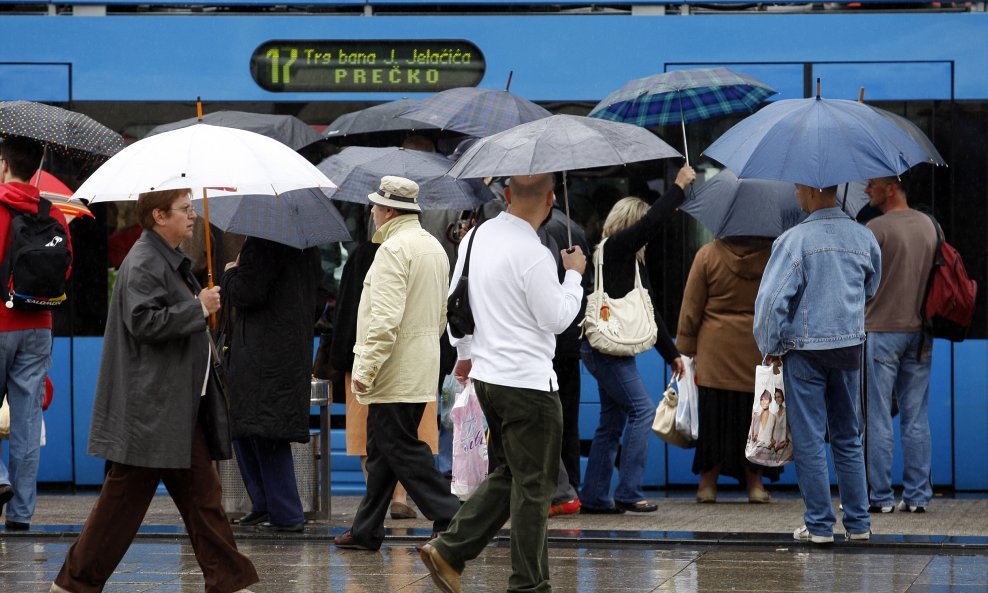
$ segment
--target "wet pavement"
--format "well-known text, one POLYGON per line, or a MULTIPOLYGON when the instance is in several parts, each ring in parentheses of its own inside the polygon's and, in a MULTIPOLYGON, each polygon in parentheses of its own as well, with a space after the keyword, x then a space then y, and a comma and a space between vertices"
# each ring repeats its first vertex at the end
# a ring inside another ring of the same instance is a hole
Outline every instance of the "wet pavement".
MULTIPOLYGON (((792 541, 791 531, 801 523, 802 505, 795 493, 775 493, 772 505, 749 505, 740 493, 720 495, 716 505, 697 505, 688 493, 655 496, 660 508, 657 513, 610 516, 573 515, 550 520, 550 561, 553 590, 558 593, 677 593, 747 591, 762 593, 815 592, 854 593, 979 593, 988 592, 988 498, 937 498, 925 514, 897 513, 872 517, 875 535, 870 543, 844 542, 839 531, 834 546, 821 547, 792 541)), ((255 593, 394 593, 437 592, 413 547, 427 539, 431 526, 424 520, 387 521, 390 536, 380 552, 343 551, 334 549, 330 539, 348 526, 359 499, 354 497, 334 497, 331 521, 308 524, 303 536, 272 536, 237 527, 238 546, 254 561, 262 580, 250 589, 255 593)), ((31 531, 0 534, 0 593, 45 593, 96 496, 90 493, 73 495, 41 495, 31 531)), ((202 591, 202 577, 176 511, 168 496, 157 496, 135 543, 104 591, 108 593, 180 593, 202 591)), ((465 593, 505 592, 511 566, 507 529, 463 573, 465 593)))

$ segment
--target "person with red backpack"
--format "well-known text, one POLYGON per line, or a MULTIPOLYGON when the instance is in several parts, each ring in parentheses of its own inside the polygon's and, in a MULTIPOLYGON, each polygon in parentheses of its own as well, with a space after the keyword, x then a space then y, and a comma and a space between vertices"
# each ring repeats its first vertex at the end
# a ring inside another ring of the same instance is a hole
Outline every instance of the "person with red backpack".
MULTIPOLYGON (((7 530, 28 530, 35 509, 45 377, 51 365, 52 333, 52 314, 46 306, 57 306, 54 299, 48 305, 32 308, 31 298, 15 298, 19 259, 26 250, 19 247, 30 242, 21 240, 21 229, 33 226, 32 219, 45 219, 44 211, 60 225, 41 245, 52 243, 52 250, 59 251, 65 278, 70 274, 71 249, 67 222, 62 213, 48 202, 40 200, 39 189, 26 182, 42 163, 43 147, 31 139, 8 137, 0 145, 0 262, 4 282, 0 292, 4 299, 0 306, 0 386, 6 385, 11 423, 9 470, 0 460, 0 511, 6 505, 5 526, 7 530), (64 261, 67 249, 69 263, 64 261)), ((24 266, 30 275, 37 273, 46 266, 34 263, 24 266)))
POLYGON ((870 179, 865 190, 869 197, 869 204, 883 212, 867 224, 874 234, 881 249, 883 273, 876 295, 866 305, 865 329, 866 333, 867 386, 861 421, 864 432, 870 511, 874 513, 890 513, 897 509, 906 512, 924 512, 932 496, 931 473, 932 450, 928 410, 932 341, 924 330, 924 320, 921 312, 938 242, 936 227, 929 216, 909 207, 905 176, 870 179), (894 392, 900 414, 903 461, 903 494, 897 506, 892 486, 892 462, 895 447, 892 414, 894 392))

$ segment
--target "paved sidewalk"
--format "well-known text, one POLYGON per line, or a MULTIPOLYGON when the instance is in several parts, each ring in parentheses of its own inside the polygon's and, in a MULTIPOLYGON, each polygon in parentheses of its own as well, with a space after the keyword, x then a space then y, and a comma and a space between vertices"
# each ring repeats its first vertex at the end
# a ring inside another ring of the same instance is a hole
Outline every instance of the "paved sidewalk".
MULTIPOLYGON (((774 545, 791 542, 792 531, 802 523, 803 504, 795 491, 774 492, 771 504, 750 506, 742 492, 720 493, 717 504, 701 505, 694 502, 692 493, 649 493, 660 509, 653 513, 628 513, 621 515, 571 515, 550 519, 550 536, 555 542, 589 543, 593 542, 722 544, 735 543, 774 545)), ((925 514, 899 513, 873 516, 874 543, 927 547, 956 547, 988 550, 988 497, 936 497, 925 514)), ((62 536, 78 533, 96 497, 95 491, 75 494, 40 494, 31 536, 62 536)), ((332 520, 325 522, 311 522, 303 535, 286 536, 281 539, 329 539, 349 526, 360 499, 356 497, 332 497, 332 520)), ((176 507, 166 495, 155 496, 140 535, 172 537, 184 531, 176 507)), ((425 539, 431 530, 431 523, 422 517, 412 520, 386 520, 390 541, 416 541, 425 539)), ((278 536, 257 533, 251 528, 236 528, 237 539, 266 539, 278 536)), ((844 532, 838 523, 836 534, 844 532)))

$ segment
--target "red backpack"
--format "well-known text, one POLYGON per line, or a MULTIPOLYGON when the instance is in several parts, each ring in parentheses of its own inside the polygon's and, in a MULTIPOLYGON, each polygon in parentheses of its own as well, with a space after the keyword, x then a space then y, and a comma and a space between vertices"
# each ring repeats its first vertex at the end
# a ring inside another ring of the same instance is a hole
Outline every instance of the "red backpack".
POLYGON ((957 342, 963 341, 972 322, 976 305, 977 283, 969 278, 960 254, 945 240, 943 231, 936 219, 930 216, 937 232, 938 241, 921 312, 926 331, 933 337, 946 339, 957 342))

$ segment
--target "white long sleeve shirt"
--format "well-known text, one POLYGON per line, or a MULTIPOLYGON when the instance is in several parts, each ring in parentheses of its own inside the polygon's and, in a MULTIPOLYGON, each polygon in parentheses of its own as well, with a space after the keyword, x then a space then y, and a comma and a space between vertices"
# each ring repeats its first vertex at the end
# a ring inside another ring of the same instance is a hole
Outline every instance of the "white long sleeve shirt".
MULTIPOLYGON (((457 348, 459 359, 472 359, 471 378, 496 385, 551 391, 559 389, 552 365, 556 335, 567 328, 579 311, 582 295, 579 273, 569 269, 560 285, 555 260, 527 221, 505 212, 470 232, 478 233, 473 243, 469 275, 469 298, 475 322, 474 335, 451 341, 457 348)), ((455 288, 461 275, 470 238, 469 234, 460 243, 459 254, 450 286, 455 288)))

